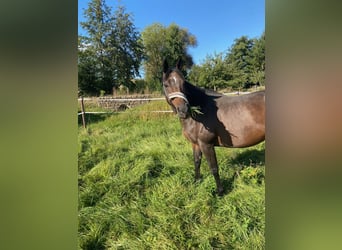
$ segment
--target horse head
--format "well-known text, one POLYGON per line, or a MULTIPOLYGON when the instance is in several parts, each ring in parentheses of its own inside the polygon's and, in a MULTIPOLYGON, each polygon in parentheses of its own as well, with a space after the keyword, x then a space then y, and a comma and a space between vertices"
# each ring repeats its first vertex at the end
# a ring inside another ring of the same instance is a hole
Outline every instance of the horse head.
POLYGON ((185 82, 185 78, 180 70, 180 66, 178 62, 175 69, 169 69, 168 64, 166 60, 164 60, 163 69, 163 75, 162 79, 163 89, 166 99, 166 100, 173 110, 181 119, 185 119, 189 117, 189 102, 186 96, 183 92, 183 87, 185 82))

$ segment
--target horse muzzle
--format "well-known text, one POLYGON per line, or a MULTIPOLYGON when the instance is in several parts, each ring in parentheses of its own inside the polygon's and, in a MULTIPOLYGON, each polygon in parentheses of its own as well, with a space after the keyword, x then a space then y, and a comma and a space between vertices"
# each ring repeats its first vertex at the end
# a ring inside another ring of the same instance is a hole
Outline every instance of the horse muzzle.
POLYGON ((176 111, 179 118, 184 119, 186 119, 189 115, 189 109, 187 103, 184 104, 184 105, 176 107, 176 111))
POLYGON ((180 92, 177 92, 170 94, 168 97, 170 101, 175 109, 176 112, 181 119, 185 119, 188 117, 189 113, 189 104, 188 100, 184 94, 180 92))

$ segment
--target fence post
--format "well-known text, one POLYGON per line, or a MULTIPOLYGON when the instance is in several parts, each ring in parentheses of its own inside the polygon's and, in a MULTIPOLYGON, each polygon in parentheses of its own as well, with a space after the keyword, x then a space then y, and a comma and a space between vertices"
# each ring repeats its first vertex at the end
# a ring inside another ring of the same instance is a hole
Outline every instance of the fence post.
POLYGON ((82 114, 81 112, 82 118, 83 127, 85 130, 86 126, 85 117, 85 112, 84 105, 83 96, 81 96, 81 110, 82 114))

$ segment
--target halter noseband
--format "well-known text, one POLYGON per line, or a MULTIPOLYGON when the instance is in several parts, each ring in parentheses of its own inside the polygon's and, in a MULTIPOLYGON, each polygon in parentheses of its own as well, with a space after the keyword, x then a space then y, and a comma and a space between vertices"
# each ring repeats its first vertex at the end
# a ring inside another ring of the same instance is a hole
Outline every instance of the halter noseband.
POLYGON ((167 96, 169 100, 173 100, 172 99, 177 97, 183 99, 188 105, 189 103, 189 102, 185 95, 181 92, 174 92, 172 93, 167 96))

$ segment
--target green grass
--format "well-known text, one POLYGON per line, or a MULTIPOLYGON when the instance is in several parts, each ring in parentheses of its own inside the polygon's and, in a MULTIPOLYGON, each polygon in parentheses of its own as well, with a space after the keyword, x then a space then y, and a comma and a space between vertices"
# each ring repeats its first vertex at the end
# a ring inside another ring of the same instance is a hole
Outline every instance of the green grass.
POLYGON ((170 110, 165 102, 153 102, 122 113, 111 115, 98 120, 94 119, 85 130, 79 125, 79 249, 264 249, 265 244, 264 235, 265 223, 264 174, 265 170, 264 155, 264 143, 245 149, 216 148, 221 176, 227 193, 221 198, 215 194, 215 181, 208 168, 206 161, 202 162, 201 170, 203 177, 202 182, 194 183, 194 170, 191 146, 182 135, 180 124, 177 117, 170 113, 148 113, 143 110, 170 110))

